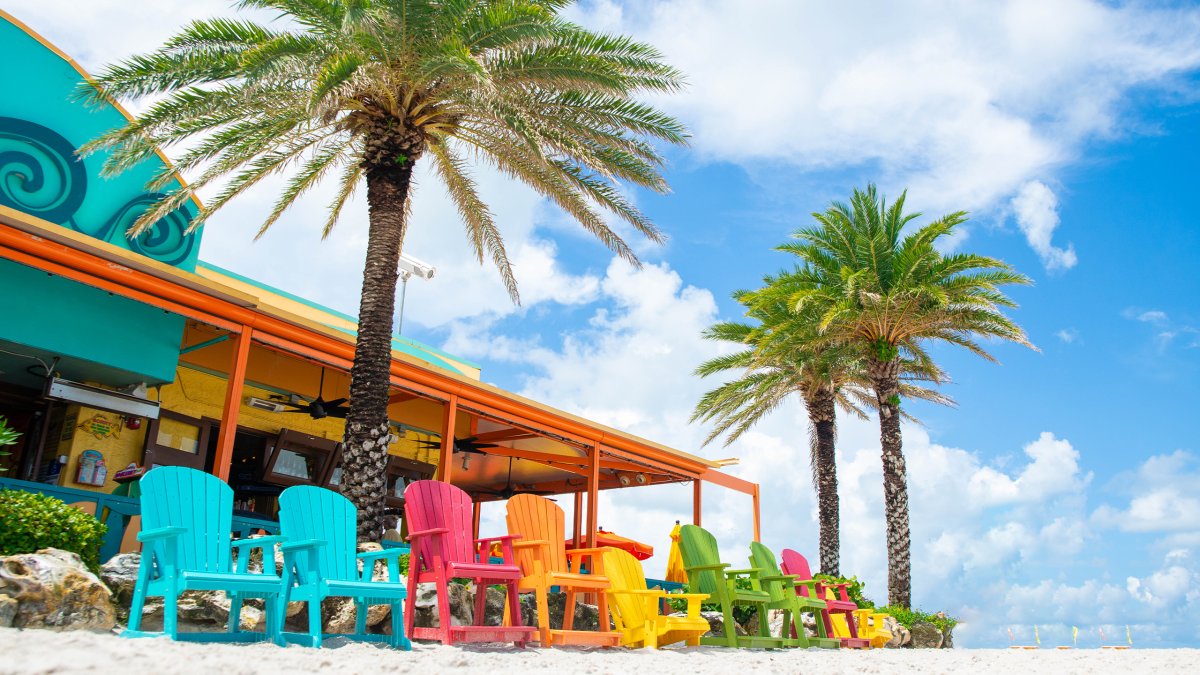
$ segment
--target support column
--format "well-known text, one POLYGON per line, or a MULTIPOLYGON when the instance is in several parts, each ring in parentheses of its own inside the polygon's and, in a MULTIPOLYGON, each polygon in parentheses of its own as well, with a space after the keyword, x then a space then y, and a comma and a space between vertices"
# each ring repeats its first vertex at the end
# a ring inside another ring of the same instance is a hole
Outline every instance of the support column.
POLYGON ((702 503, 702 480, 696 479, 693 483, 693 524, 697 526, 701 526, 702 503))
POLYGON ((231 466, 233 449, 237 428, 249 351, 254 330, 249 326, 243 325, 240 332, 234 339, 233 357, 229 371, 216 452, 213 465, 214 474, 224 481, 228 482, 231 466))
POLYGON ((574 548, 579 548, 582 540, 581 536, 583 509, 583 492, 574 492, 573 524, 572 539, 574 548))
POLYGON ((480 522, 481 516, 481 502, 477 501, 473 501, 472 525, 473 539, 479 539, 480 522))
POLYGON ((451 394, 445 406, 442 429, 442 444, 438 464, 436 479, 443 482, 451 482, 452 472, 452 462, 458 400, 458 395, 451 394))
POLYGON ((587 548, 593 548, 596 544, 596 533, 598 526, 598 516, 597 512, 598 502, 599 475, 600 461, 600 447, 598 442, 594 442, 589 453, 589 472, 587 485, 588 491, 587 502, 587 548))
POLYGON ((753 539, 757 542, 761 542, 760 529, 760 486, 755 484, 752 496, 753 508, 753 539))

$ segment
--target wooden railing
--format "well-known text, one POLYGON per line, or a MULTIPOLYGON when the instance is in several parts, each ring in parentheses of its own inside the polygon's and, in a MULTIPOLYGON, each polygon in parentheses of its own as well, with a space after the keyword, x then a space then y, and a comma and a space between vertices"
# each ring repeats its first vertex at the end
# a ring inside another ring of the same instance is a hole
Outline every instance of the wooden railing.
MULTIPOLYGON (((140 500, 134 498, 40 483, 0 477, 0 489, 10 489, 43 494, 70 504, 86 502, 95 504, 95 517, 108 527, 100 548, 100 561, 105 562, 118 553, 131 516, 140 515, 140 500)), ((234 514, 232 521, 232 534, 240 539, 260 530, 272 535, 279 533, 279 524, 274 521, 234 514)))

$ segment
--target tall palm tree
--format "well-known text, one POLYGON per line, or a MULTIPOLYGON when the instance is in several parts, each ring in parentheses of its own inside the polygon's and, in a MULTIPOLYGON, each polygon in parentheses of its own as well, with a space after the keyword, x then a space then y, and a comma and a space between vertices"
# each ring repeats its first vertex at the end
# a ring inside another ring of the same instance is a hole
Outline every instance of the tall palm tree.
MULTIPOLYGON (((391 337, 398 260, 406 231, 414 167, 425 157, 457 206, 476 259, 491 258, 515 303, 517 288, 498 228, 471 175, 472 161, 489 165, 549 198, 621 257, 637 264, 636 255, 600 215, 606 210, 654 242, 664 236, 618 189, 617 181, 665 193, 660 156, 649 141, 685 142, 683 124, 637 99, 641 93, 677 91, 683 80, 653 47, 625 37, 593 33, 559 16, 570 0, 240 0, 238 8, 274 11, 282 20, 266 24, 247 19, 215 19, 191 23, 156 51, 108 67, 84 95, 93 99, 159 97, 138 119, 95 140, 84 151, 110 150, 103 169, 110 175, 132 167, 159 147, 191 141, 176 160, 177 170, 193 175, 190 185, 165 197, 141 216, 130 232, 139 233, 210 185, 216 193, 195 219, 194 226, 267 177, 281 172, 291 177, 258 232, 261 236, 300 196, 331 175, 338 183, 323 231, 328 237, 351 195, 365 182, 369 212, 368 239, 345 437, 345 492, 360 510, 360 538, 374 538, 379 531, 389 433, 387 409, 391 337)), ((162 190, 173 178, 168 168, 148 184, 162 190)))
MULTIPOLYGON (((712 358, 699 366, 695 373, 702 377, 733 372, 741 375, 704 394, 693 412, 692 421, 717 422, 703 443, 707 444, 723 435, 728 446, 795 393, 803 399, 810 424, 810 467, 818 495, 820 569, 826 574, 840 576, 840 513, 836 465, 836 407, 865 419, 864 407, 875 407, 862 359, 853 349, 824 342, 817 333, 818 318, 795 313, 776 286, 786 282, 786 278, 766 277, 764 289, 755 292, 737 291, 733 297, 747 308, 746 315, 758 323, 719 322, 702 333, 706 339, 743 345, 740 351, 712 358)), ((906 395, 948 405, 954 402, 946 396, 907 381, 911 379, 943 381, 940 370, 921 371, 916 364, 905 363, 902 387, 906 395)))
POLYGON ((998 338, 1033 348, 1022 329, 1002 312, 1016 305, 999 287, 1032 282, 999 259, 968 253, 942 253, 935 246, 966 219, 966 212, 954 212, 904 234, 906 227, 921 214, 904 214, 905 193, 890 206, 871 184, 864 190, 854 190, 850 204, 834 203, 824 212, 813 214, 820 225, 796 232, 795 241, 779 248, 798 256, 801 266, 784 284, 797 312, 819 316, 818 329, 827 343, 854 347, 863 360, 880 419, 889 572, 888 592, 891 605, 909 607, 911 603, 910 535, 906 469, 901 430, 902 364, 909 361, 931 367, 934 363, 925 346, 932 341, 959 345, 992 362, 996 359, 978 342, 978 338, 998 338))

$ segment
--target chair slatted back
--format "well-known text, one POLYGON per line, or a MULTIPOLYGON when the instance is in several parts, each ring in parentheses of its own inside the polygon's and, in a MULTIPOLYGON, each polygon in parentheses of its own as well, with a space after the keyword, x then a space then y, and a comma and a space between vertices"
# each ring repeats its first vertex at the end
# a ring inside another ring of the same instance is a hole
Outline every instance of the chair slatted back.
MULTIPOLYGON (((647 586, 641 564, 630 554, 623 550, 609 547, 604 553, 604 571, 610 582, 613 591, 626 590, 646 590, 647 586)), ((628 627, 641 626, 647 619, 643 598, 625 593, 613 593, 611 607, 621 618, 624 625, 628 627)))
POLYGON ((233 491, 227 484, 215 476, 195 469, 172 466, 161 466, 151 470, 140 480, 141 494, 142 526, 147 531, 167 527, 182 527, 186 531, 176 539, 180 555, 179 566, 182 571, 222 573, 230 571, 230 546, 232 527, 233 491))
MULTIPOLYGON (((812 573, 808 561, 803 555, 796 551, 791 549, 785 549, 781 552, 782 562, 782 569, 785 574, 796 575, 799 581, 807 581, 812 579, 812 573)), ((808 589, 803 586, 797 585, 797 589, 802 596, 806 597, 810 596, 808 589)))
POLYGON ((281 534, 289 541, 324 540, 326 545, 316 550, 319 574, 326 580, 358 580, 359 576, 356 554, 357 510, 347 498, 333 491, 314 486, 296 486, 285 489, 279 498, 281 534))
MULTIPOLYGON (((704 565, 717 564, 721 562, 718 546, 714 536, 702 527, 688 524, 681 527, 680 534, 680 550, 685 568, 704 565)), ((690 593, 698 593, 717 594, 719 588, 724 588, 724 576, 721 571, 704 570, 700 571, 688 571, 690 593)))
MULTIPOLYGON (((509 534, 522 536, 515 543, 524 541, 543 540, 549 542, 549 554, 545 571, 550 572, 568 572, 564 535, 564 512, 557 504, 543 497, 529 494, 515 495, 508 500, 506 508, 506 520, 509 534)), ((533 562, 538 552, 528 549, 519 549, 517 561, 524 574, 531 574, 534 570, 533 562)))
MULTIPOLYGON (((759 542, 750 542, 750 549, 751 553, 749 557, 750 566, 761 570, 762 576, 779 576, 783 574, 775 556, 768 548, 759 542)), ((787 592, 783 582, 776 580, 760 580, 761 589, 768 593, 772 602, 779 602, 787 599, 787 592)))
POLYGON ((430 480, 421 480, 409 484, 404 493, 405 505, 405 517, 410 533, 436 528, 446 528, 450 533, 443 537, 425 537, 417 541, 410 564, 420 561, 421 571, 427 570, 432 562, 435 542, 440 541, 443 562, 474 563, 475 559, 473 536, 473 503, 469 495, 457 487, 445 482, 430 480))

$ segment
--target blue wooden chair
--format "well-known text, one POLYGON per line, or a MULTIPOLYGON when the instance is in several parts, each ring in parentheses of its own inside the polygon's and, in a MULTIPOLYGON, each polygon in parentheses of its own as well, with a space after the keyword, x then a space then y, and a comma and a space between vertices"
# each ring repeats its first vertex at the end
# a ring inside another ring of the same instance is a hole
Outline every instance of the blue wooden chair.
POLYGON ((286 489, 280 496, 280 520, 285 566, 283 582, 287 593, 286 601, 308 601, 308 634, 282 633, 284 640, 320 647, 325 637, 348 637, 355 640, 385 642, 394 647, 410 650, 411 644, 404 631, 403 603, 408 594, 400 576, 399 557, 407 552, 396 549, 356 553, 357 510, 350 501, 338 493, 312 486, 297 486, 286 489), (357 611, 356 631, 348 636, 322 634, 320 606, 327 597, 348 597, 354 599, 357 611), (391 636, 368 634, 366 623, 368 606, 385 603, 391 606, 391 636), (389 582, 371 581, 375 562, 381 559, 386 560, 389 582), (362 572, 357 566, 360 560, 363 564, 362 572))
POLYGON ((264 560, 274 560, 274 546, 282 537, 269 536, 231 542, 233 490, 217 477, 197 470, 181 467, 158 467, 148 472, 141 480, 142 531, 137 536, 144 545, 127 629, 121 634, 125 637, 148 637, 166 635, 172 638, 206 642, 227 642, 269 640, 278 642, 284 616, 283 581, 273 572, 248 574, 248 561, 253 548, 263 549, 264 560), (180 593, 188 590, 225 591, 232 600, 227 633, 179 633, 177 625, 177 603, 180 593), (241 631, 239 624, 242 600, 251 597, 264 598, 267 612, 267 629, 265 633, 241 631), (140 627, 145 600, 151 596, 164 598, 163 632, 143 632, 140 627), (231 546, 239 550, 238 570, 231 571, 231 546))

